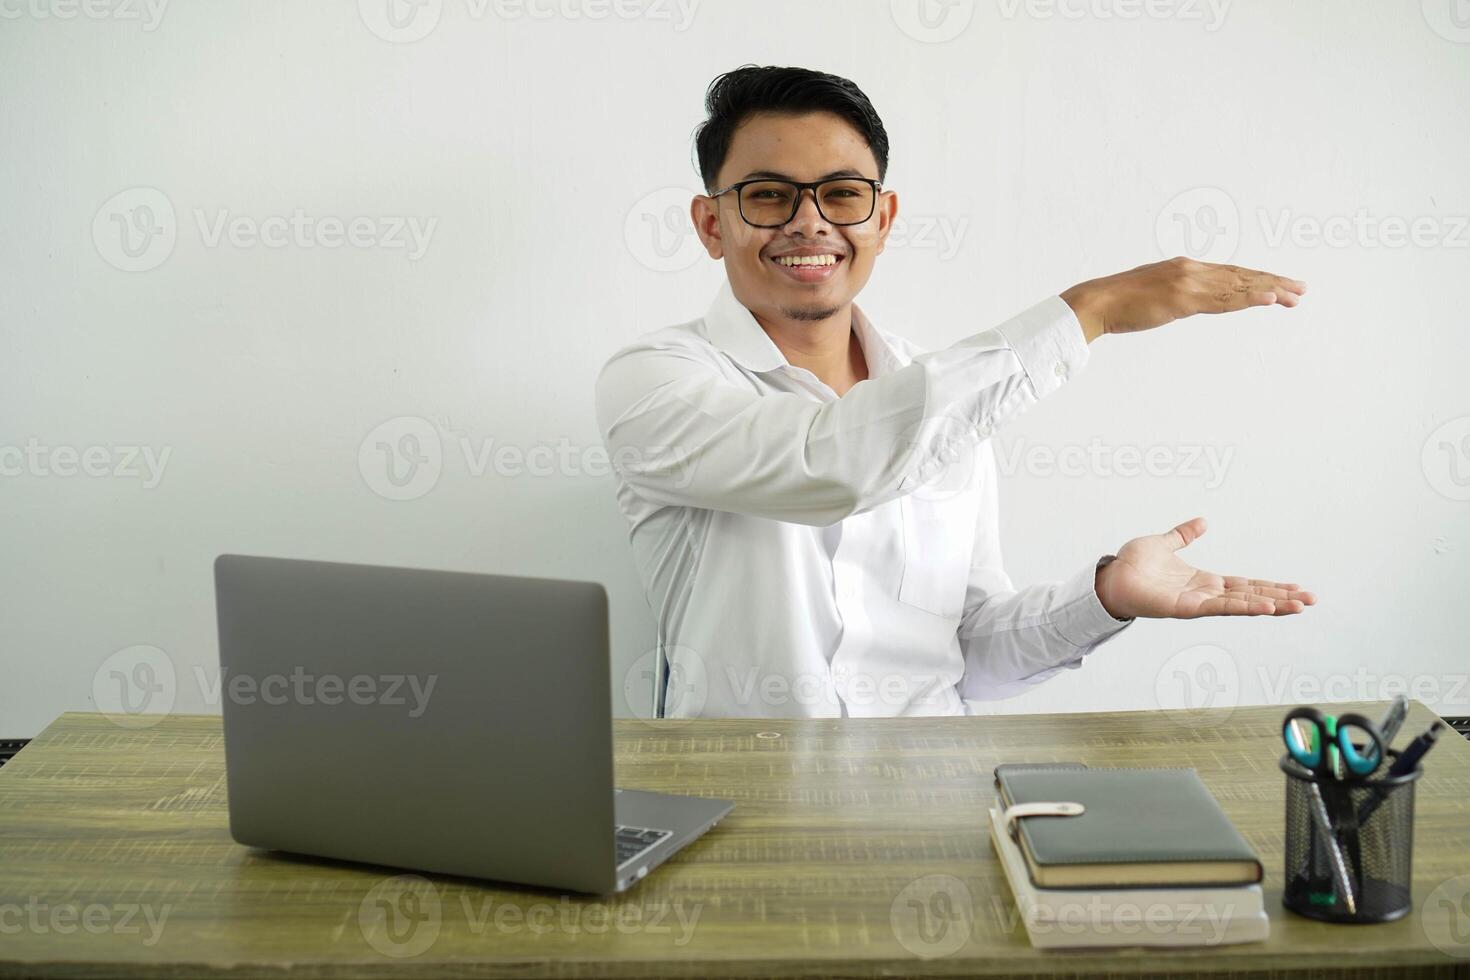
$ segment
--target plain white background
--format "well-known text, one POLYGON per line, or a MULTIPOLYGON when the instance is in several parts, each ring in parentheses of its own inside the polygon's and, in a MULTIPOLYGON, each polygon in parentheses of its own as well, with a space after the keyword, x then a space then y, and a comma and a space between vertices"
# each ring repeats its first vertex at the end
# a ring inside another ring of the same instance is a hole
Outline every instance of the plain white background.
POLYGON ((859 302, 882 327, 943 347, 1077 281, 1179 253, 1266 268, 1309 281, 1303 306, 1189 320, 1140 336, 1102 338, 1084 374, 998 435, 1008 569, 1018 585, 1062 576, 1089 558, 1202 513, 1212 528, 1186 555, 1210 570, 1301 581, 1321 598, 1300 617, 1140 623, 1085 664, 995 711, 1080 711, 1388 697, 1403 686, 1446 714, 1470 714, 1465 602, 1470 580, 1470 343, 1463 295, 1470 266, 1470 11, 1462 1, 986 0, 855 2, 365 0, 361 3, 144 4, 141 0, 0 0, 0 100, 4 289, 0 291, 0 595, 0 736, 31 736, 64 709, 219 711, 211 559, 238 552, 598 580, 610 591, 617 713, 647 710, 635 665, 654 637, 592 418, 591 383, 609 352, 639 333, 702 314, 722 277, 685 224, 695 180, 691 137, 709 80, 743 63, 807 65, 853 78, 886 121, 903 220, 859 302))

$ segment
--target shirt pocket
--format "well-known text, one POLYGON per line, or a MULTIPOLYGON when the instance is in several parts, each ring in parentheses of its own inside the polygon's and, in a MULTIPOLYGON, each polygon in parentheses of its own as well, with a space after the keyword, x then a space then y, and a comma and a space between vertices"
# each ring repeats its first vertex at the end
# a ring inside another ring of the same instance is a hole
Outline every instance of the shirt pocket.
POLYGON ((900 602, 958 622, 963 611, 973 550, 977 499, 973 490, 949 494, 921 489, 901 497, 904 554, 903 571, 898 598, 900 602))

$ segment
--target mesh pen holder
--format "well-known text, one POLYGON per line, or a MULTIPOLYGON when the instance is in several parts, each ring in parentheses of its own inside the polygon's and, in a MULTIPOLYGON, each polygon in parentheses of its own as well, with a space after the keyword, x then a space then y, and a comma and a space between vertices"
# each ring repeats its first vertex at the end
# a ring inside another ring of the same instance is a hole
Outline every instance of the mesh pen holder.
MULTIPOLYGON (((1321 777, 1299 765, 1287 753, 1279 763, 1286 776, 1285 813, 1285 885, 1281 904, 1299 914, 1323 921, 1342 923, 1382 923, 1400 918, 1412 909, 1411 884, 1415 784, 1423 770, 1418 767, 1407 774, 1351 781, 1321 777), (1330 837, 1322 831, 1323 815, 1334 830, 1330 837), (1338 845, 1335 854, 1331 844, 1334 837, 1338 845)), ((1389 759, 1378 771, 1385 774, 1399 753, 1389 748, 1389 759)))

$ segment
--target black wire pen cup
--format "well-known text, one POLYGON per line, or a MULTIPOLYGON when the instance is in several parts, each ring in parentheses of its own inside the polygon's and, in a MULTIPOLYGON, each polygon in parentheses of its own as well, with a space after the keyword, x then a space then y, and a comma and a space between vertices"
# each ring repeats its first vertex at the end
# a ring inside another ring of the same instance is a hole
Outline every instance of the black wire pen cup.
POLYGON ((1399 776, 1386 775, 1399 753, 1391 748, 1377 778, 1339 780, 1310 771, 1285 754, 1279 763, 1286 776, 1285 815, 1285 885, 1281 904, 1302 916, 1335 923, 1383 923, 1400 918, 1412 909, 1411 884, 1415 783, 1423 772, 1420 767, 1399 776))

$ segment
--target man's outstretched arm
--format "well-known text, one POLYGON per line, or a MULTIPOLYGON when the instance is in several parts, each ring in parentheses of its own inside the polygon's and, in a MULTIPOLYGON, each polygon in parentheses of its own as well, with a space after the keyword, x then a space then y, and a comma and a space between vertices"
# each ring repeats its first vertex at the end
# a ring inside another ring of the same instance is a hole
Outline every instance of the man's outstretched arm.
POLYGON ((945 349, 920 354, 900 370, 858 383, 837 400, 819 402, 787 392, 759 394, 744 378, 733 376, 708 349, 682 339, 648 338, 616 352, 600 372, 595 389, 598 421, 613 467, 633 491, 654 503, 733 512, 811 526, 827 526, 896 498, 916 487, 960 437, 973 441, 1049 394, 1084 367, 1088 354, 1074 313, 1055 295, 997 327, 974 334, 945 349))
POLYGON ((1214 313, 1272 304, 1294 306, 1306 284, 1258 271, 1173 259, 1080 284, 993 329, 974 334, 945 349, 920 355, 907 368, 857 384, 838 400, 821 404, 786 393, 762 395, 726 378, 701 352, 663 344, 636 344, 615 354, 598 376, 596 398, 599 426, 617 472, 639 495, 658 503, 722 510, 823 527, 909 492, 943 461, 953 439, 971 432, 982 438, 1056 388, 1087 362, 1087 343, 1104 334, 1146 330, 1194 313, 1214 313))

